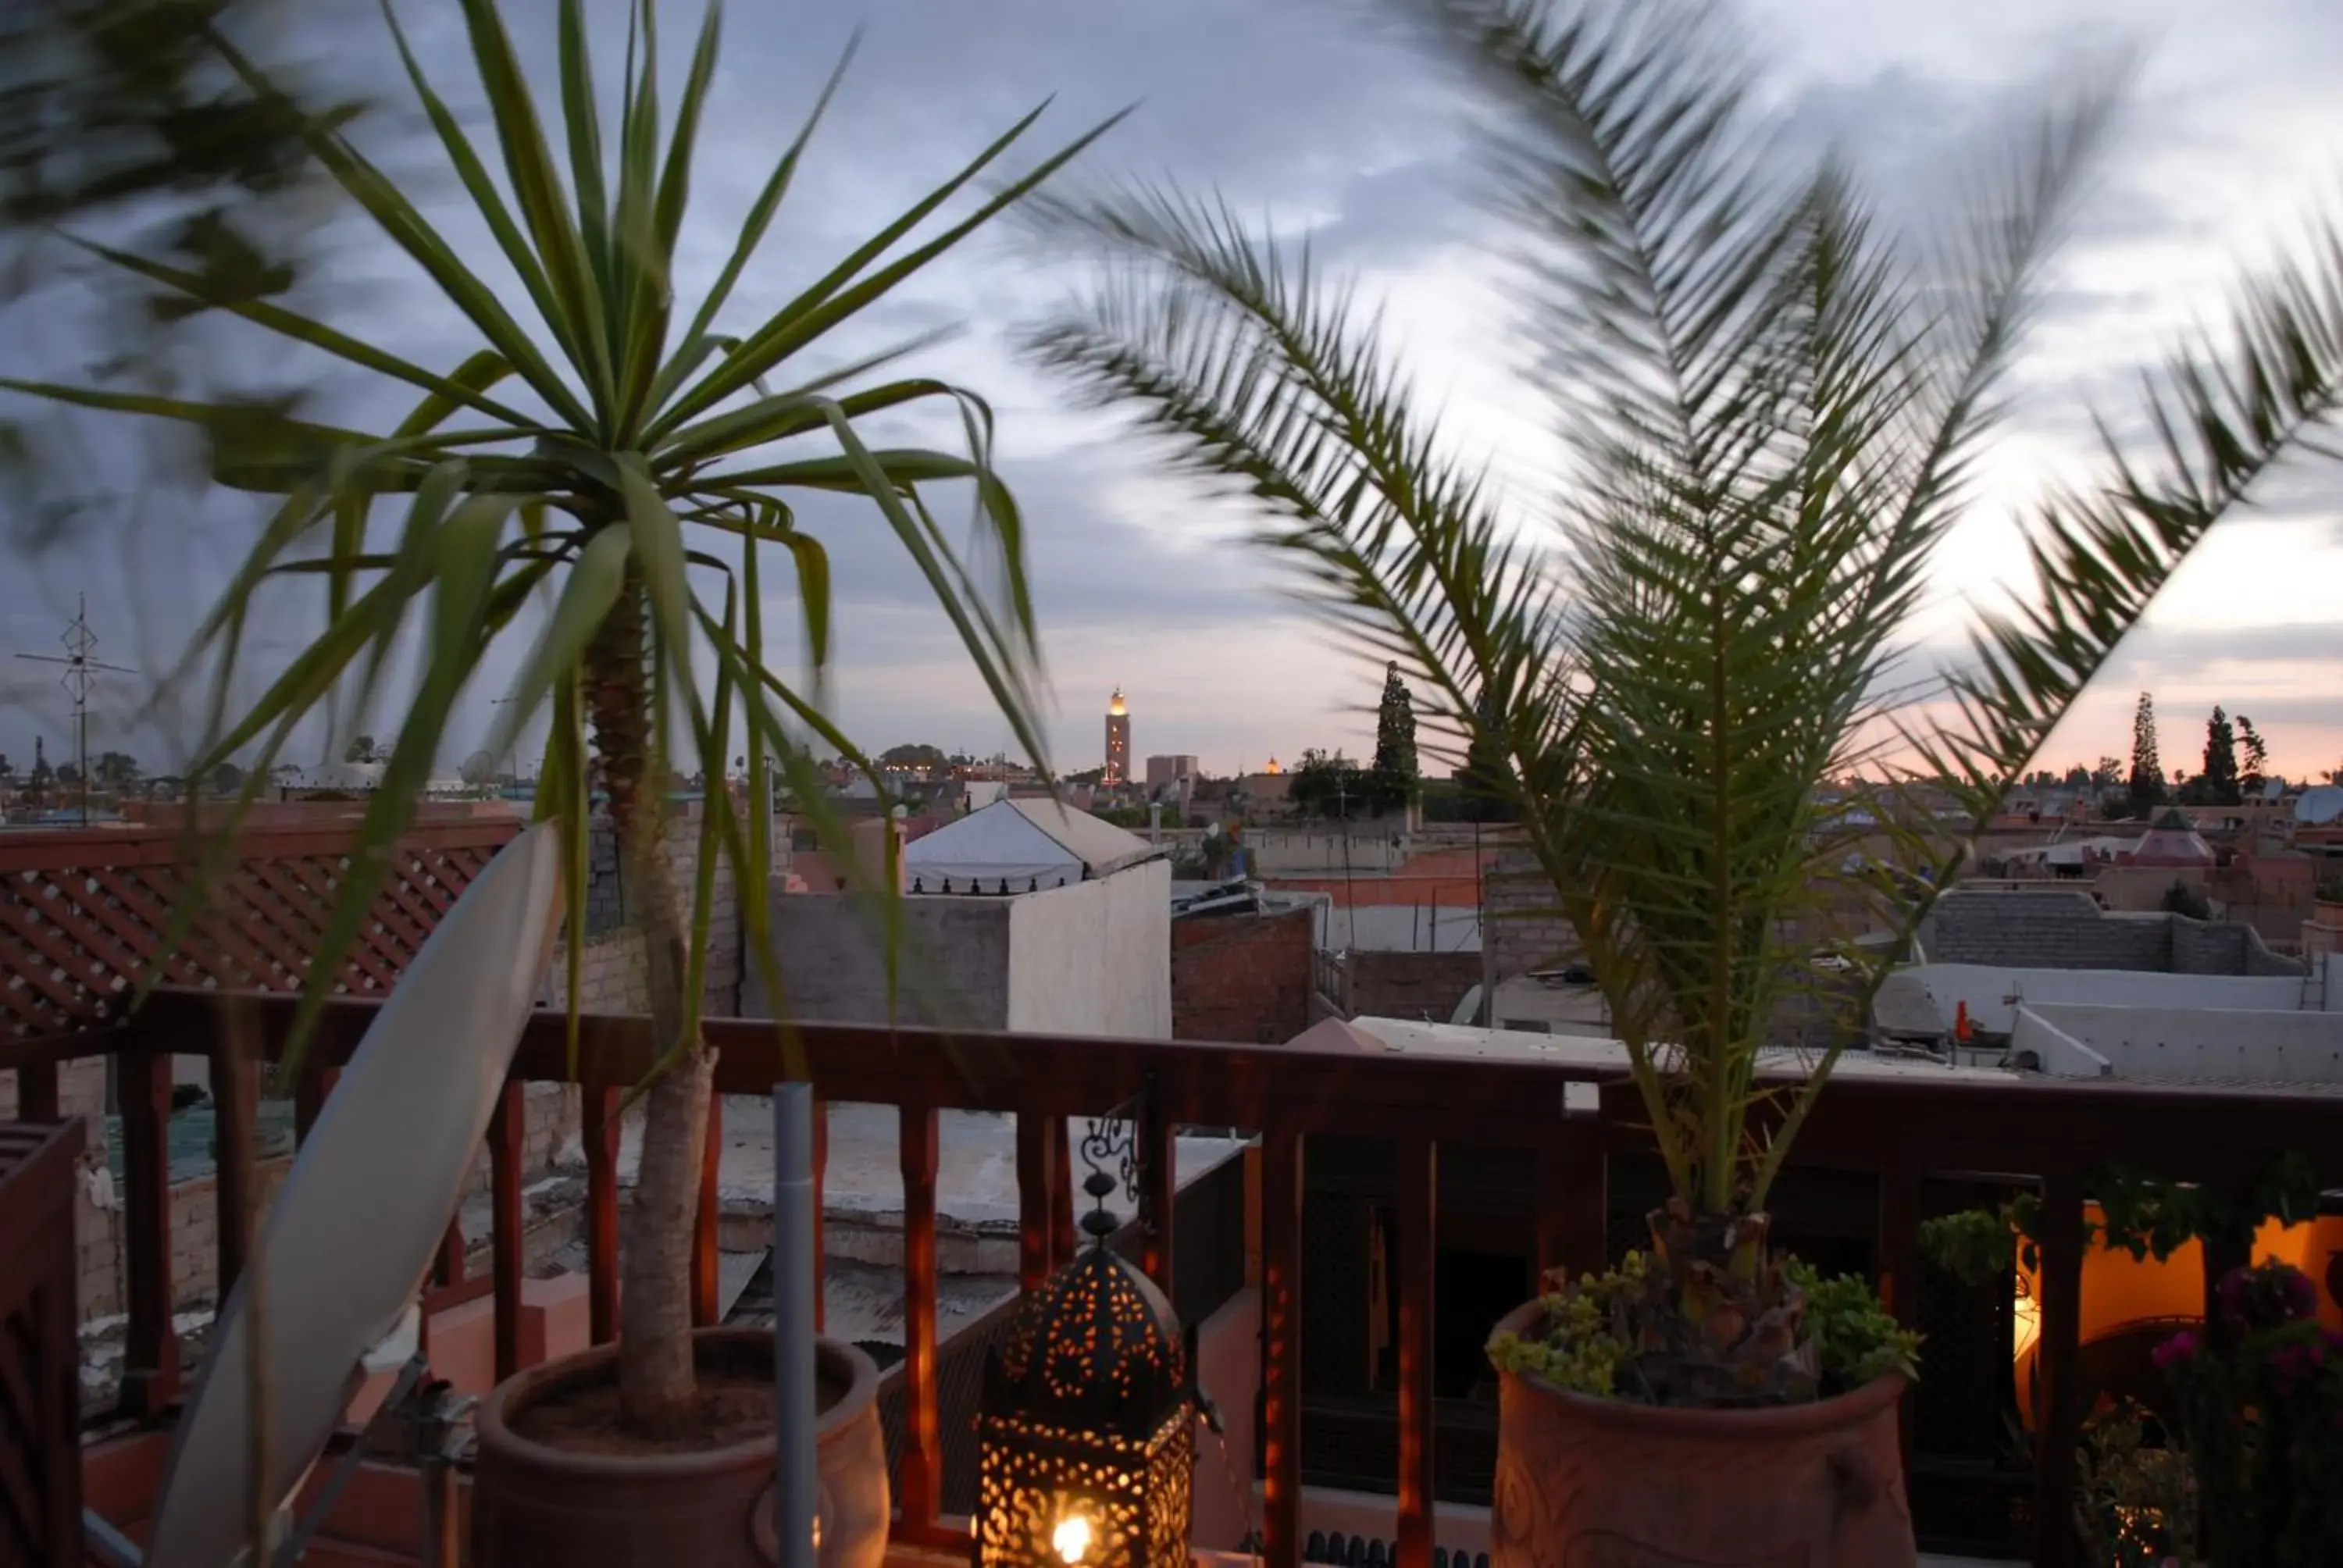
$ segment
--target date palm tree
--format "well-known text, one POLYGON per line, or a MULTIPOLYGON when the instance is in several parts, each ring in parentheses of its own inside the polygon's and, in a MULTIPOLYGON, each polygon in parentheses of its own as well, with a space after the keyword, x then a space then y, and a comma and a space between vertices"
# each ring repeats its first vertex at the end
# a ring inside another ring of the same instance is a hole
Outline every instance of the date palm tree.
MULTIPOLYGON (((1792 1141, 1865 1018, 1887 961, 1848 942, 1842 963, 1814 964, 1814 943, 1852 908, 1907 936, 1959 865, 1969 833, 1940 827, 1947 814, 1978 824, 2186 557, 2270 468, 2331 426, 2343 367, 2343 250, 2331 228, 2237 292, 2230 324, 2149 376, 2142 441, 2108 440, 2097 478, 2039 502, 2024 518, 2032 582, 1974 624, 1971 656, 1924 683, 1913 647, 1936 548, 1966 512, 2048 253, 2116 96, 2113 81, 2046 120, 1929 248, 1900 244, 1845 166, 1794 159, 1754 105, 1745 52, 1711 6, 1551 0, 1405 0, 1411 21, 1474 85, 1519 272, 1533 380, 1567 447, 1567 482, 1544 504, 1512 508, 1422 409, 1354 291, 1215 199, 1144 185, 1032 206, 1056 254, 1081 246, 1099 262, 1091 285, 1031 331, 1026 347, 1098 404, 1130 409, 1185 472, 1252 500, 1262 546, 1298 571, 1297 590, 1376 660, 1397 660, 1447 749, 1503 779, 1533 851, 1603 989, 1674 1196, 1654 1223, 1667 1253, 1747 1284, 1762 1271, 1765 1206, 1792 1141), (1803 1057, 1771 1051, 1801 1016, 1824 1027, 1803 1057)), ((1750 1365, 1759 1348, 1719 1318, 1666 1331, 1750 1365)), ((1678 1291, 1679 1318, 1749 1305, 1678 1291)))
MULTIPOLYGON (((492 122, 501 184, 388 18, 398 57, 478 219, 523 298, 501 294, 395 183, 329 124, 304 128, 311 153, 478 335, 477 351, 445 370, 262 298, 207 297, 204 278, 150 257, 93 244, 87 248, 150 281, 423 394, 408 417, 387 430, 337 428, 243 407, 8 381, 45 398, 190 423, 209 437, 218 482, 282 498, 196 639, 213 691, 210 739, 190 779, 246 752, 245 805, 305 721, 394 709, 389 758, 363 823, 367 843, 384 850, 404 831, 458 706, 495 649, 531 629, 491 755, 535 717, 550 718, 535 812, 568 825, 569 930, 582 931, 588 816, 602 795, 646 930, 652 1027, 664 1053, 646 1098, 643 1151, 622 1263, 620 1375, 624 1420, 649 1435, 687 1431, 695 1415, 687 1265, 713 1065, 698 1027, 713 879, 719 856, 752 888, 769 870, 768 759, 828 831, 809 745, 860 758, 821 706, 833 603, 828 554, 795 508, 809 494, 864 501, 913 561, 1017 736, 1038 757, 1033 631, 1019 508, 991 464, 990 409, 975 394, 896 366, 917 342, 844 363, 809 364, 840 330, 1037 186, 1107 128, 1102 125, 988 190, 948 226, 930 216, 997 168, 1033 126, 1039 108, 763 319, 731 327, 719 320, 777 216, 838 76, 773 163, 715 280, 682 317, 672 276, 719 45, 720 5, 708 5, 671 116, 662 116, 655 6, 632 16, 613 146, 606 144, 580 0, 558 7, 559 157, 494 0, 463 0, 462 14, 492 122), (323 632, 249 707, 232 710, 226 695, 270 585, 286 577, 323 578, 328 615, 323 632), (689 916, 679 909, 660 851, 672 764, 706 779, 699 855, 689 916), (770 560, 792 575, 811 681, 792 684, 768 668, 763 596, 770 560), (870 446, 860 427, 934 406, 961 435, 958 451, 870 446), (930 505, 946 483, 973 491, 976 559, 954 544, 930 505), (744 812, 724 785, 739 728, 748 735, 744 812), (394 655, 420 647, 411 691, 390 697, 394 655), (406 498, 396 529, 369 528, 377 499, 406 498)), ((364 920, 388 862, 380 853, 357 858, 319 954, 306 1020, 364 920)), ((750 954, 780 995, 761 900, 743 899, 750 954)), ((213 39, 224 63, 264 95, 268 85, 226 40, 213 39)), ((578 980, 574 941, 568 981, 574 1039, 578 980)))

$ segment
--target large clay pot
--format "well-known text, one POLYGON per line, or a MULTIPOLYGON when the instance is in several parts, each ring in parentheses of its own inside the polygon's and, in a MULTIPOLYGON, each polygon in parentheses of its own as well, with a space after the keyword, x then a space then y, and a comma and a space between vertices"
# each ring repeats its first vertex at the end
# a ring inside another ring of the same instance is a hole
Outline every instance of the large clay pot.
MULTIPOLYGON (((677 1454, 620 1454, 571 1452, 518 1435, 511 1425, 525 1411, 616 1378, 615 1347, 605 1346, 539 1366, 500 1384, 478 1409, 470 1560, 478 1568, 769 1568, 776 1562, 771 1517, 775 1457, 771 1435, 704 1452, 677 1454)), ((881 1568, 890 1513, 888 1474, 877 1402, 878 1372, 868 1356, 850 1344, 821 1338, 816 1344, 821 1405, 817 1425, 821 1568, 881 1568)), ((710 1328, 694 1334, 699 1366, 772 1372, 772 1337, 769 1330, 710 1328)))
MULTIPOLYGON (((1914 1568, 1916 1551, 1902 1470, 1896 1412, 1905 1380, 1891 1375, 1844 1396, 1803 1405, 1742 1411, 1664 1409, 1572 1394, 1535 1378, 1503 1373, 1500 1383, 1500 1432, 1491 1530, 1493 1568, 1914 1568)), ((1531 1332, 1538 1306, 1530 1302, 1503 1321, 1498 1332, 1531 1332)))

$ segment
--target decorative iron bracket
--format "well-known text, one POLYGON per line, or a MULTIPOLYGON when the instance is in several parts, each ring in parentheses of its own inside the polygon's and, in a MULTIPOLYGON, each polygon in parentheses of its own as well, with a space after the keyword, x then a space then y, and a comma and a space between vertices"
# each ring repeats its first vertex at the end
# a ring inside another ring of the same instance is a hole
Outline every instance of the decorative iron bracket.
POLYGON ((1082 1230, 1103 1246, 1117 1228, 1105 1201, 1120 1187, 1132 1193, 1139 1221, 1150 1235, 1156 1233, 1158 1220, 1149 1197, 1149 1177, 1158 1139, 1151 1135, 1158 1119, 1154 1071, 1149 1070, 1143 1090, 1101 1117, 1090 1119, 1087 1131, 1079 1146, 1080 1156, 1091 1171, 1082 1182, 1095 1207, 1080 1222, 1082 1230))

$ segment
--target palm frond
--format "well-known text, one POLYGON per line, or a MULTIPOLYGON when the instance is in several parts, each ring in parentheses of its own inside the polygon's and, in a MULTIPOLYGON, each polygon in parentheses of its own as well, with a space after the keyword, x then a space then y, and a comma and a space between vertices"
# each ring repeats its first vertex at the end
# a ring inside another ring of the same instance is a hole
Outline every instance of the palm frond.
MULTIPOLYGON (((1530 368, 1574 456, 1572 488, 1545 517, 1503 518, 1476 473, 1457 467, 1376 345, 1373 316, 1222 205, 1156 188, 1029 207, 1058 254, 1079 243, 1101 260, 1097 284, 1027 336, 1026 349, 1099 403, 1128 407, 1171 444, 1175 467, 1239 490, 1257 506, 1261 542, 1302 570, 1296 590, 1376 659, 1397 658, 1428 683, 1466 751, 1505 754, 1530 847, 1599 977, 1676 1190, 1707 1212, 1763 1202, 1789 1141, 1864 1019, 1885 966, 1866 960, 1852 995, 1824 996, 1805 961, 1815 930, 1849 901, 1906 930, 1950 870, 1942 824, 1909 810, 1883 744, 1915 697, 1902 675, 1935 548, 1963 513, 1982 445, 2006 413, 2005 374, 2032 315, 2043 266, 2111 119, 2121 75, 2091 81, 1995 168, 1971 216, 1923 256, 1879 222, 1851 169, 1827 159, 1801 173, 1755 106, 1750 53, 1713 6, 1618 0, 1405 0, 1405 11, 1481 90, 1500 214, 1514 236, 1530 368), (1760 1060, 1791 1011, 1812 1003, 1827 1014, 1827 1040, 1794 1088, 1759 1082, 1760 1060), (1876 812, 1890 855, 1850 870, 1855 806, 1876 812), (1891 775, 1839 803, 1824 786, 1865 769, 1891 775)), ((2037 594, 1983 624, 1973 668, 1950 678, 1957 722, 1918 733, 1916 757, 1981 802, 2018 769, 2203 533, 2331 407, 2343 344, 2343 268, 2327 235, 2315 266, 2257 285, 2235 327, 2236 352, 2185 356, 2150 399, 2165 460, 2148 476, 2113 455, 2107 486, 2046 507, 2033 530, 2037 594)))

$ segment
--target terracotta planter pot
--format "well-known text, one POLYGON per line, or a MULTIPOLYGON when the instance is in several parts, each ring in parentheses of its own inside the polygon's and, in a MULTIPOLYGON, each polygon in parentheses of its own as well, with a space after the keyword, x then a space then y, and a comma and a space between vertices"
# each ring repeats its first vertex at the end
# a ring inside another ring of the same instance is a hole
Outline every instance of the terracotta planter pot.
MULTIPOLYGON (((515 1433, 512 1423, 528 1411, 611 1382, 616 1375, 616 1347, 605 1346, 537 1367, 500 1385, 478 1407, 470 1561, 478 1568, 769 1568, 776 1562, 771 1513, 775 1456, 771 1434, 705 1452, 676 1454, 613 1454, 558 1448, 515 1433)), ((890 1511, 887 1466, 876 1399, 879 1375, 869 1357, 851 1344, 823 1339, 816 1342, 823 1405, 817 1424, 822 1568, 881 1568, 890 1511)), ((695 1335, 695 1354, 702 1369, 731 1368, 772 1375, 771 1332, 761 1329, 701 1329, 695 1335)))
MULTIPOLYGON (((1914 1568, 1916 1552, 1902 1471, 1896 1412, 1905 1380, 1886 1377, 1850 1394, 1806 1405, 1745 1411, 1664 1410, 1569 1393, 1538 1379, 1501 1375, 1499 1442, 1491 1533, 1493 1568, 1914 1568)), ((1503 1319, 1498 1330, 1523 1333, 1534 1326, 1535 1302, 1503 1319)))

